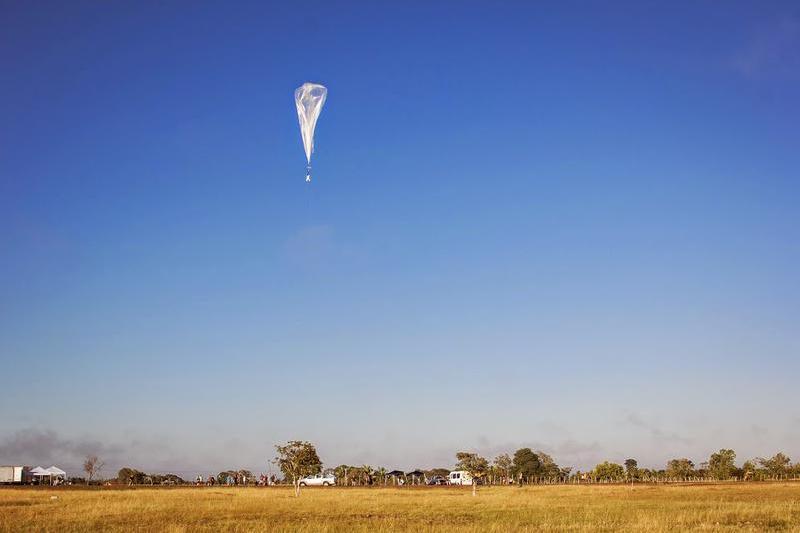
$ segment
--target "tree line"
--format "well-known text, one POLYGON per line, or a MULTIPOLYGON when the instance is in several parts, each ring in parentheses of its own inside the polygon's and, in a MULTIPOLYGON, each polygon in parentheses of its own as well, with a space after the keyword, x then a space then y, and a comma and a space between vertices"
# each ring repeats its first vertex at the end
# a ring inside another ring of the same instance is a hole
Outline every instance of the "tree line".
MULTIPOLYGON (((697 466, 688 458, 669 459, 664 469, 639 468, 637 459, 627 458, 622 465, 608 460, 598 464, 590 471, 573 471, 573 467, 560 467, 549 454, 522 447, 512 454, 500 454, 491 461, 476 453, 462 451, 457 453, 454 469, 468 472, 471 476, 474 495, 478 484, 507 484, 632 482, 714 480, 718 481, 783 479, 800 477, 800 463, 792 463, 788 456, 780 452, 769 458, 756 458, 745 461, 740 467, 735 464, 736 454, 732 449, 722 449, 711 454, 708 460, 697 466)), ((313 444, 303 441, 291 441, 284 446, 275 446, 278 453, 276 460, 286 481, 294 483, 296 495, 300 495, 299 479, 322 472, 323 468, 313 444)), ((388 471, 384 467, 375 468, 369 465, 353 466, 341 465, 330 470, 335 474, 339 485, 361 485, 386 484, 389 479, 396 483, 398 471, 388 471)), ((446 477, 450 471, 447 467, 415 471, 423 474, 422 479, 438 476, 446 477)))
MULTIPOLYGON (((769 458, 752 458, 737 466, 735 452, 731 449, 722 449, 711 454, 708 459, 696 465, 690 458, 671 458, 662 469, 639 468, 637 459, 629 458, 621 463, 603 461, 590 470, 584 471, 558 465, 552 456, 540 450, 520 448, 512 454, 503 453, 490 460, 476 453, 461 451, 455 454, 454 468, 443 467, 415 470, 407 472, 368 465, 339 465, 325 470, 314 445, 306 441, 291 441, 275 447, 277 454, 273 462, 280 470, 283 477, 282 482, 292 484, 299 496, 301 478, 324 472, 334 473, 338 485, 355 486, 422 484, 437 476, 446 478, 451 470, 467 471, 473 480, 473 492, 479 484, 500 485, 520 484, 655 482, 709 480, 729 480, 752 481, 800 478, 800 463, 794 463, 782 451, 769 458)), ((186 482, 175 474, 148 474, 126 466, 118 472, 117 483, 131 485, 181 484, 186 482)), ((220 484, 247 482, 256 478, 248 469, 222 471, 210 481, 220 484)), ((101 463, 95 456, 85 465, 89 480, 101 463)))

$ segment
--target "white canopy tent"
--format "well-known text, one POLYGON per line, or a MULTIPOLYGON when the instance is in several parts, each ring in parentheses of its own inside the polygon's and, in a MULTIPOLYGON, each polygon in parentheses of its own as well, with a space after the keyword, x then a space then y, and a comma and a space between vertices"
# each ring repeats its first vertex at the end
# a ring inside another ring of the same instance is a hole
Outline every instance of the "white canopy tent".
POLYGON ((41 483, 45 477, 49 478, 48 481, 51 485, 54 479, 59 479, 66 480, 66 472, 55 466, 45 469, 38 466, 29 470, 29 475, 36 479, 41 483))
POLYGON ((57 477, 61 477, 66 478, 66 472, 63 470, 55 466, 50 467, 45 470, 50 473, 52 476, 57 477))

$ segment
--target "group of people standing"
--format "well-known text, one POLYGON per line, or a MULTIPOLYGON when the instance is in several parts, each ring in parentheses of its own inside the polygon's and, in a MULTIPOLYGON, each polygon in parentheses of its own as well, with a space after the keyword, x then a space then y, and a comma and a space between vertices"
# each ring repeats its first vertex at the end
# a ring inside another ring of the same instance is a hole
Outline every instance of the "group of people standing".
POLYGON ((267 486, 277 484, 277 477, 273 474, 269 476, 265 474, 261 474, 257 479, 253 476, 249 476, 240 472, 229 472, 217 476, 211 475, 204 479, 202 475, 198 475, 195 479, 195 486, 203 486, 201 485, 209 486, 221 485, 228 486, 247 486, 254 483, 257 486, 267 486))

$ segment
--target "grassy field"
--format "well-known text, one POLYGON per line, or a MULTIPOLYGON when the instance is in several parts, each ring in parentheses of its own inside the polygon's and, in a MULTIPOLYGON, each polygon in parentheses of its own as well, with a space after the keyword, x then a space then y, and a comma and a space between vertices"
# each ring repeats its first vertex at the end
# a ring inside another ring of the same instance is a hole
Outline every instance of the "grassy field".
POLYGON ((164 531, 264 531, 268 530, 337 531, 402 529, 406 530, 545 531, 680 531, 781 530, 800 531, 800 484, 761 483, 693 486, 596 486, 482 487, 474 498, 467 487, 395 488, 350 488, 306 489, 298 500, 289 488, 217 488, 54 489, 0 488, 0 531, 28 530, 33 531, 164 531))

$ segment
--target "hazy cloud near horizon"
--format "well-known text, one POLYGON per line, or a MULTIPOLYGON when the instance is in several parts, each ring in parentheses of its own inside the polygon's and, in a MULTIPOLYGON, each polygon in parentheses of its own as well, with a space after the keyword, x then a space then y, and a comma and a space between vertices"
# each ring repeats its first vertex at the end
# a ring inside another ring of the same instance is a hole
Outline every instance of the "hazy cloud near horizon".
MULTIPOLYGON (((235 467, 244 467, 258 470, 258 466, 252 464, 252 450, 239 438, 228 438, 219 448, 228 458, 205 456, 199 461, 190 453, 179 454, 170 446, 162 441, 131 440, 125 444, 113 441, 107 445, 92 437, 67 438, 55 431, 27 428, 12 434, 0 441, 0 462, 47 466, 54 464, 71 469, 70 474, 77 475, 86 456, 91 454, 98 455, 106 464, 104 475, 109 476, 124 466, 156 471, 195 472, 215 471, 235 467)), ((503 453, 513 454, 515 450, 526 447, 547 453, 564 466, 576 464, 593 464, 605 458, 603 449, 598 442, 583 443, 573 440, 566 440, 553 445, 538 441, 508 442, 493 444, 485 437, 477 437, 477 446, 425 447, 419 445, 394 447, 385 445, 380 452, 362 449, 353 454, 352 447, 349 452, 322 443, 319 447, 325 458, 340 457, 334 461, 327 460, 325 464, 330 466, 344 462, 350 464, 384 464, 408 469, 416 467, 453 466, 455 451, 472 450, 492 459, 503 453)), ((264 445, 265 455, 271 459, 272 445, 264 445)), ((264 470, 267 461, 258 461, 264 470)))
POLYGON ((624 421, 634 427, 643 429, 650 433, 655 442, 676 442, 688 445, 692 444, 694 440, 688 437, 681 436, 676 432, 666 431, 655 425, 646 421, 640 416, 635 413, 629 413, 624 421))
MULTIPOLYGON (((735 435, 711 428, 691 438, 660 428, 655 420, 630 411, 616 425, 620 440, 604 443, 597 439, 585 439, 562 436, 553 440, 494 440, 485 434, 463 439, 464 444, 437 445, 415 435, 391 432, 367 440, 347 441, 325 438, 309 438, 315 443, 326 466, 342 464, 367 464, 405 469, 453 466, 455 453, 462 450, 478 452, 491 460, 503 453, 513 454, 515 450, 526 447, 547 453, 560 465, 586 470, 605 460, 621 462, 630 457, 636 458, 643 467, 662 468, 669 458, 688 457, 699 464, 718 448, 731 447, 737 452, 738 463, 755 456, 767 456, 782 450, 795 460, 798 450, 791 448, 797 432, 786 431, 784 435, 764 440, 769 428, 752 424, 745 426, 735 435)), ((50 429, 26 428, 4 436, 0 435, 0 462, 47 466, 54 464, 68 470, 71 475, 80 475, 82 462, 88 454, 97 454, 105 463, 104 476, 111 477, 124 465, 152 472, 174 472, 187 477, 232 468, 246 468, 258 472, 277 471, 269 462, 274 457, 274 439, 221 433, 204 438, 193 433, 187 442, 186 435, 136 438, 128 430, 116 438, 101 439, 95 435, 69 436, 50 429)), ((555 423, 545 421, 537 427, 558 427, 555 423)))
MULTIPOLYGON (((7 463, 45 466, 56 465, 67 470, 70 475, 77 476, 82 475, 82 464, 88 455, 97 455, 104 463, 103 477, 112 477, 120 467, 126 466, 159 472, 173 471, 181 473, 187 472, 206 471, 195 460, 196 452, 191 457, 177 452, 162 439, 132 439, 128 440, 106 439, 103 443, 98 439, 84 435, 76 438, 67 437, 51 429, 24 428, 0 440, 0 462, 7 463)), ((238 450, 236 442, 228 442, 227 450, 238 450)))
POLYGON ((112 462, 122 458, 126 451, 122 446, 104 444, 97 440, 86 437, 77 439, 65 438, 55 431, 32 428, 27 428, 18 431, 0 441, 0 459, 5 463, 17 463, 31 465, 48 466, 52 464, 63 465, 76 469, 88 455, 99 455, 104 461, 112 462))

